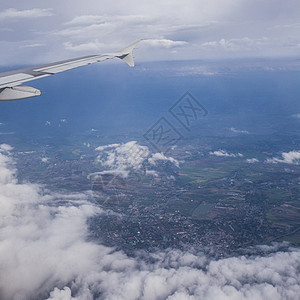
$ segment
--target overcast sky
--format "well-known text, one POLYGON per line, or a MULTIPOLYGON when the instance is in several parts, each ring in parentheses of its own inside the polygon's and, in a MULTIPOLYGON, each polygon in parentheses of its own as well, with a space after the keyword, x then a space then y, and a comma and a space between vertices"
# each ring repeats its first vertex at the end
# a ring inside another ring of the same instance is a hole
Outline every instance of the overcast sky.
POLYGON ((147 60, 220 58, 245 57, 258 57, 297 56, 300 49, 300 4, 299 0, 176 0, 154 0, 150 1, 138 0, 117 1, 105 0, 88 0, 84 1, 72 0, 30 0, 26 1, 12 0, 1 0, 0 7, 0 45, 1 49, 0 58, 0 65, 22 64, 31 64, 51 61, 93 53, 100 53, 116 50, 138 38, 146 39, 139 47, 136 57, 139 61, 147 60))

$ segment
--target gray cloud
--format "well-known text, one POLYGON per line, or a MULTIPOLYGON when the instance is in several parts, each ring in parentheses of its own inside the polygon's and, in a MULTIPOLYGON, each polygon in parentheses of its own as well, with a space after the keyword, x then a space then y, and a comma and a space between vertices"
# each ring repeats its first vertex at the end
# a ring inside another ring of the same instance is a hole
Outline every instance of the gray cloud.
POLYGON ((282 56, 296 56, 299 52, 299 22, 300 2, 294 0, 280 1, 240 1, 228 0, 224 1, 190 0, 183 2, 178 0, 168 1, 155 0, 151 2, 132 0, 116 4, 107 0, 90 0, 84 3, 80 1, 55 1, 46 0, 42 2, 34 0, 26 1, 26 8, 23 2, 3 0, 0 5, 0 26, 6 30, 0 30, 1 50, 0 59, 2 64, 31 63, 48 62, 70 57, 74 51, 86 54, 89 50, 93 53, 113 51, 138 38, 142 38, 150 41, 139 46, 137 60, 191 59, 241 57, 282 56), (42 53, 38 47, 24 50, 24 41, 29 41, 30 45, 39 44, 46 45, 42 53), (176 45, 176 52, 172 49, 176 45), (153 45, 158 46, 153 50, 153 45))

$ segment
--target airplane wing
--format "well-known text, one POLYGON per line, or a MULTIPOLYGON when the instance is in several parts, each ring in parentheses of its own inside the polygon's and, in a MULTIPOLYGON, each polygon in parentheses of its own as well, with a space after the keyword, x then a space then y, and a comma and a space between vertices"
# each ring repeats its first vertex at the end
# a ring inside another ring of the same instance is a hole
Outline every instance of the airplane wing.
POLYGON ((102 61, 116 57, 121 59, 127 63, 130 67, 134 67, 133 49, 140 40, 137 40, 130 44, 123 49, 111 54, 93 55, 67 60, 49 64, 2 73, 0 73, 0 101, 6 101, 23 99, 31 97, 40 96, 42 91, 22 84, 25 82, 34 80, 72 69, 102 61))

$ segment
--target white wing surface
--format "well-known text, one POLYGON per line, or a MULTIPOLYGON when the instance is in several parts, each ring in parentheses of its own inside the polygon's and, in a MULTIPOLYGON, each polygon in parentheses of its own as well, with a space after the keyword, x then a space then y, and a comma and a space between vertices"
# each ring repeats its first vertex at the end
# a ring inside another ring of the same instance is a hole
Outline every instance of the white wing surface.
POLYGON ((130 67, 134 67, 133 49, 140 40, 136 40, 136 41, 127 46, 123 49, 114 53, 98 55, 92 55, 58 62, 35 67, 2 73, 0 73, 0 101, 18 100, 42 95, 40 90, 24 85, 23 83, 45 77, 76 68, 117 57, 125 61, 130 67))

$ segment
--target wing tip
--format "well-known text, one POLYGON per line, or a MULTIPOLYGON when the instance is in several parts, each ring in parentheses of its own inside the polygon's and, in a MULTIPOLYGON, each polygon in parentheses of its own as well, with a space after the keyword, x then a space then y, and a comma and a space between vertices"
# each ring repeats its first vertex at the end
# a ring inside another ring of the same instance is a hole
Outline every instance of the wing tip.
POLYGON ((128 64, 130 67, 134 67, 135 65, 134 59, 133 56, 133 50, 137 44, 141 41, 142 41, 142 39, 138 39, 136 40, 130 44, 126 46, 126 47, 119 51, 120 55, 116 56, 118 57, 128 64))

